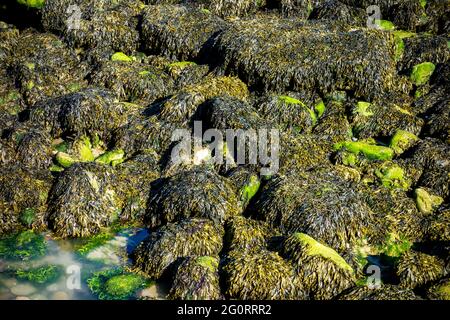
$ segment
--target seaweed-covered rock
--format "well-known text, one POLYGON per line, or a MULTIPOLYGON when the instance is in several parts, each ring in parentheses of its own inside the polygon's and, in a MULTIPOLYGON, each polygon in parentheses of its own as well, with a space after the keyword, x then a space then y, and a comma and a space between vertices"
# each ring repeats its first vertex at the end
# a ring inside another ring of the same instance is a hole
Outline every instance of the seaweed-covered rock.
POLYGON ((423 34, 417 35, 413 34, 403 39, 404 47, 402 59, 399 66, 401 70, 407 70, 411 69, 416 65, 427 62, 430 62, 436 65, 448 61, 449 57, 447 42, 447 38, 443 36, 435 36, 423 34))
POLYGON ((175 223, 170 223, 151 233, 149 237, 140 244, 133 253, 134 266, 152 278, 159 279, 170 266, 180 258, 187 257, 192 257, 209 256, 214 257, 218 255, 222 249, 222 239, 224 231, 220 225, 216 225, 211 221, 203 219, 188 219, 175 223))
POLYGON ((227 221, 226 228, 226 236, 225 236, 227 247, 230 251, 242 252, 251 251, 258 251, 267 246, 269 238, 275 234, 268 225, 264 222, 240 216, 236 216, 227 221))
POLYGON ((398 105, 386 102, 368 103, 360 101, 353 107, 351 123, 353 128, 353 133, 357 138, 362 139, 373 137, 389 137, 394 135, 397 130, 404 130, 416 135, 420 133, 421 129, 425 121, 414 115, 413 111, 407 105, 399 106, 398 105))
POLYGON ((440 278, 445 275, 445 269, 444 262, 438 258, 433 256, 418 252, 408 251, 401 256, 397 265, 397 274, 400 280, 400 287, 413 289, 440 278))
MULTIPOLYGON (((310 19, 336 20, 345 22, 346 24, 363 27, 366 26, 367 20, 367 16, 366 12, 362 8, 358 8, 347 5, 337 0, 330 0, 326 1, 318 1, 319 3, 312 11, 309 16, 309 20, 310 19)), ((293 1, 291 0, 284 0, 284 2, 293 1)))
POLYGON ((145 46, 151 53, 160 54, 173 58, 177 58, 181 60, 188 60, 197 58, 200 54, 204 46, 215 37, 217 33, 226 27, 226 23, 223 20, 207 11, 199 8, 180 5, 166 5, 150 5, 144 11, 142 23, 142 36, 145 46))
POLYGON ((298 279, 295 281, 300 281, 302 285, 313 299, 329 299, 337 295, 354 284, 355 280, 354 271, 338 253, 329 247, 322 244, 306 234, 300 233, 294 233, 285 240, 282 250, 282 255, 293 263, 298 279))
POLYGON ((229 170, 225 175, 235 187, 236 190, 238 190, 238 196, 243 208, 245 208, 260 189, 261 183, 259 176, 257 174, 255 169, 248 166, 239 166, 229 170))
POLYGON ((379 288, 370 288, 367 286, 359 286, 345 292, 338 297, 339 300, 418 300, 418 298, 411 289, 402 289, 397 286, 384 284, 379 288))
POLYGON ((151 66, 133 61, 109 61, 102 65, 103 66, 92 74, 91 84, 102 86, 110 89, 121 99, 127 101, 143 100, 150 103, 159 98, 162 98, 168 95, 173 87, 172 80, 166 73, 151 66))
POLYGON ((219 283, 219 276, 218 272, 219 260, 216 258, 208 256, 201 256, 203 257, 189 258, 186 259, 178 266, 169 295, 169 299, 192 300, 217 300, 221 298, 221 293, 219 283))
POLYGON ((99 232, 100 228, 108 226, 117 218, 120 211, 120 205, 119 200, 114 189, 115 183, 115 178, 113 173, 110 168, 101 164, 93 163, 76 163, 65 171, 54 185, 49 198, 49 207, 47 220, 50 228, 58 235, 64 237, 82 237, 91 236, 99 232))
POLYGON ((266 0, 260 0, 256 1, 250 0, 211 0, 209 6, 209 8, 213 13, 223 17, 238 16, 244 16, 255 12, 266 4, 266 0))
POLYGON ((159 188, 152 190, 148 204, 145 219, 146 224, 151 227, 155 227, 167 222, 178 221, 184 218, 193 217, 210 219, 216 223, 222 223, 227 219, 238 214, 240 209, 234 189, 228 180, 220 176, 212 170, 200 166, 189 171, 181 172, 161 183, 159 188))
POLYGON ((4 234, 12 232, 23 227, 28 227, 33 226, 37 228, 41 228, 43 224, 43 217, 47 208, 46 205, 48 194, 51 187, 51 178, 48 174, 35 171, 31 171, 27 168, 15 165, 1 166, 0 173, 0 184, 2 187, 0 193, 0 219, 1 223, 0 230, 0 234, 4 234))
POLYGON ((83 0, 70 1, 66 0, 57 0, 53 1, 47 1, 45 6, 42 11, 42 19, 43 25, 46 30, 58 32, 63 35, 66 41, 75 46, 92 48, 99 47, 104 49, 110 48, 116 51, 132 52, 138 45, 139 34, 136 28, 138 22, 137 17, 143 8, 143 3, 137 0, 105 1, 97 1, 93 3, 89 1, 83 0))
POLYGON ((318 21, 302 22, 293 20, 260 18, 240 21, 221 33, 214 43, 214 52, 210 56, 221 57, 217 64, 221 70, 236 74, 253 88, 280 91, 285 90, 308 89, 326 93, 338 89, 353 90, 356 96, 376 97, 381 95, 386 91, 392 91, 397 84, 394 84, 396 75, 393 54, 393 39, 390 35, 367 29, 353 30, 338 23, 331 24, 318 21))
POLYGON ((159 155, 152 150, 146 150, 132 157, 116 167, 116 172, 119 188, 117 188, 118 195, 123 199, 124 207, 121 217, 122 220, 135 219, 142 219, 144 215, 146 207, 148 195, 151 189, 151 183, 160 176, 158 163, 159 161, 159 155))
POLYGON ((427 234, 428 238, 432 241, 450 241, 450 230, 448 226, 450 225, 450 209, 445 207, 446 206, 441 206, 436 212, 436 213, 431 216, 429 221, 430 221, 429 229, 427 234))
POLYGON ((30 121, 50 132, 53 137, 59 137, 65 134, 88 135, 92 136, 96 134, 106 142, 111 135, 111 131, 118 128, 126 122, 128 116, 136 112, 136 107, 129 104, 120 103, 111 92, 105 89, 97 88, 86 88, 74 93, 72 93, 38 103, 30 109, 30 121))
POLYGON ((427 297, 432 300, 450 300, 450 279, 446 278, 431 286, 427 291, 427 297))
POLYGON ((337 143, 341 141, 350 139, 353 135, 351 126, 347 117, 345 108, 343 103, 338 101, 330 101, 325 104, 321 105, 320 102, 315 108, 317 113, 320 118, 317 125, 313 128, 313 133, 322 138, 326 141, 329 141, 333 143, 337 143), (325 107, 325 111, 320 111, 320 106, 325 107))
POLYGON ((254 205, 255 216, 263 220, 287 233, 294 232, 303 232, 341 252, 348 248, 359 239, 372 236, 376 229, 376 225, 373 212, 365 202, 363 196, 359 193, 357 187, 350 181, 346 181, 331 168, 327 167, 321 170, 275 177, 267 183, 262 190, 254 205))
POLYGON ((226 262, 223 268, 225 276, 226 295, 231 298, 245 300, 268 300, 305 299, 306 297, 302 289, 294 284, 293 280, 294 276, 292 267, 276 253, 263 249, 256 252, 247 252, 233 251, 228 254, 226 262))
POLYGON ((247 99, 249 95, 247 87, 242 81, 235 77, 213 77, 209 76, 202 79, 199 83, 187 86, 181 90, 177 94, 162 102, 160 112, 158 116, 161 120, 184 124, 188 124, 200 105, 207 100, 216 96, 227 95, 243 100, 247 99))
POLYGON ((80 64, 74 51, 66 46, 57 36, 47 33, 40 34, 32 32, 25 32, 20 36, 14 49, 14 55, 11 60, 10 66, 11 72, 19 86, 21 92, 23 93, 25 101, 29 104, 33 104, 40 100, 47 98, 54 97, 71 92, 75 88, 85 85, 83 79, 85 75, 85 70, 80 64))

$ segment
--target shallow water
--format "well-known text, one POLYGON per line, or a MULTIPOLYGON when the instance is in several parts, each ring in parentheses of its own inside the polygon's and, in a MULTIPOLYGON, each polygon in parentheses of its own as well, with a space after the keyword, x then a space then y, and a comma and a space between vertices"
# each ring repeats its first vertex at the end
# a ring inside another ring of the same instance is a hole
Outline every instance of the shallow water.
MULTIPOLYGON (((119 232, 110 240, 103 245, 91 251, 85 256, 78 253, 75 248, 79 240, 56 240, 49 234, 45 234, 48 247, 46 256, 28 261, 15 261, 0 259, 0 300, 97 300, 96 296, 91 293, 85 281, 95 272, 117 267, 125 267, 131 264, 128 255, 148 234, 145 229, 137 228, 131 228, 119 232), (55 281, 44 284, 40 284, 18 278, 11 269, 15 270, 20 268, 28 269, 47 265, 56 265, 62 268, 62 273, 55 281)), ((166 285, 157 283, 138 292, 135 298, 144 297, 150 299, 163 299, 167 293, 166 285)))

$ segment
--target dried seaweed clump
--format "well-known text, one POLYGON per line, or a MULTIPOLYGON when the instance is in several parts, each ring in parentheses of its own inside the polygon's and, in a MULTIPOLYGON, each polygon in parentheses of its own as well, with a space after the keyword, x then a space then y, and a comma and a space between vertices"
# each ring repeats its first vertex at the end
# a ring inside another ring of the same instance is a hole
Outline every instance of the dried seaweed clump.
POLYGON ((373 212, 365 202, 363 197, 358 191, 357 187, 350 181, 346 181, 331 167, 326 167, 321 170, 275 177, 264 187, 254 205, 255 215, 260 219, 267 221, 271 225, 279 228, 285 233, 298 232, 303 232, 341 252, 364 237, 370 237, 377 230, 373 212))
POLYGON ((239 78, 233 77, 215 77, 209 76, 204 78, 199 83, 190 85, 184 88, 179 92, 162 103, 161 109, 159 115, 160 120, 184 124, 188 124, 200 105, 207 100, 217 96, 228 95, 237 99, 246 100, 250 94, 247 87, 239 78))
POLYGON ((417 300, 418 298, 411 289, 402 289, 394 285, 384 284, 377 288, 370 288, 367 286, 359 286, 352 289, 342 294, 337 298, 340 300, 417 300))
POLYGON ((218 63, 220 69, 237 75, 253 88, 278 91, 302 89, 315 90, 325 93, 335 90, 353 90, 356 96, 364 96, 370 98, 381 96, 384 92, 393 90, 396 85, 395 81, 396 73, 393 55, 393 39, 390 35, 372 30, 362 29, 353 30, 338 23, 331 24, 318 21, 304 22, 285 19, 270 19, 261 18, 238 21, 219 35, 213 46, 215 53, 210 55, 221 57, 218 63))
POLYGON ((220 225, 215 225, 212 221, 201 219, 187 219, 176 223, 170 223, 162 227, 155 232, 151 233, 149 237, 140 244, 133 253, 134 266, 152 278, 156 279, 160 278, 169 267, 180 258, 187 257, 194 257, 207 256, 216 257, 222 249, 222 239, 224 231, 220 225))
POLYGON ((444 262, 437 257, 414 251, 408 251, 401 256, 397 265, 397 270, 396 272, 400 280, 400 287, 413 289, 421 286, 438 279, 445 275, 445 269, 444 262))
POLYGON ((266 223, 241 216, 236 216, 227 221, 226 228, 226 234, 225 238, 227 243, 227 250, 239 252, 257 252, 266 247, 269 239, 274 233, 266 223))
POLYGON ((152 190, 149 200, 145 220, 146 224, 151 227, 156 227, 168 222, 178 221, 184 218, 193 217, 210 219, 216 223, 223 223, 227 219, 238 214, 240 209, 235 192, 230 182, 213 171, 207 168, 200 166, 188 171, 181 172, 161 183, 162 184, 158 189, 152 190))
POLYGON ((214 257, 206 256, 201 257, 187 258, 178 266, 169 295, 169 299, 188 300, 217 300, 221 298, 221 293, 219 283, 219 275, 218 273, 219 259, 214 257))
POLYGON ((282 255, 294 264, 297 279, 313 299, 331 299, 355 283, 355 278, 353 269, 347 263, 336 251, 322 244, 306 234, 300 233, 294 233, 285 240, 282 250, 282 255))
POLYGON ((125 123, 130 115, 136 112, 136 107, 130 106, 129 104, 119 103, 112 93, 106 89, 96 88, 87 88, 79 91, 41 102, 30 109, 30 121, 50 132, 53 137, 59 137, 65 134, 75 134, 79 136, 85 135, 89 136, 98 135, 102 140, 107 141, 114 129, 118 128, 125 123))
POLYGON ((147 50, 153 53, 163 55, 173 59, 190 60, 197 58, 200 54, 202 49, 209 40, 226 27, 226 23, 218 17, 203 9, 180 5, 150 5, 144 11, 142 25, 142 37, 147 50))
POLYGON ((276 253, 263 249, 257 252, 247 252, 233 251, 227 256, 227 260, 223 268, 225 275, 225 283, 226 289, 225 293, 230 299, 249 300, 274 300, 297 299, 306 299, 301 288, 295 286, 293 280, 294 276, 292 267, 276 253))
POLYGON ((46 174, 42 174, 17 165, 7 165, 1 167, 0 172, 0 204, 0 235, 6 234, 15 231, 24 227, 34 227, 38 228, 42 227, 44 214, 47 208, 46 203, 49 191, 51 187, 51 178, 46 174))
POLYGON ((49 200, 49 208, 47 220, 50 228, 58 235, 62 237, 84 237, 91 236, 99 232, 101 228, 109 225, 117 218, 120 211, 118 198, 114 190, 115 178, 110 167, 92 162, 86 163, 77 163, 65 170, 53 187, 49 200))
POLYGON ((10 66, 11 72, 26 102, 31 105, 42 99, 54 97, 71 92, 75 88, 85 85, 83 79, 85 75, 85 70, 81 65, 74 51, 70 49, 56 36, 52 34, 44 33, 25 32, 18 38, 11 61, 10 66))
POLYGON ((136 100, 144 101, 150 103, 159 98, 167 96, 173 87, 173 81, 166 73, 151 66, 142 63, 131 61, 108 61, 101 66, 98 70, 93 73, 91 83, 95 85, 102 86, 112 90, 121 100, 132 102, 136 100))

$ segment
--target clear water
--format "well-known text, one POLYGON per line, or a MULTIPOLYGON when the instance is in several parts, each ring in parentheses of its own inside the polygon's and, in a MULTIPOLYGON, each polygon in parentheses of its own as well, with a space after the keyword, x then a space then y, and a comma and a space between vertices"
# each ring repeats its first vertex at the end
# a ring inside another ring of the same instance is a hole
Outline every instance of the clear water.
MULTIPOLYGON (((16 261, 0 260, 0 300, 18 300, 22 299, 39 300, 93 300, 98 298, 89 291, 86 281, 94 272, 119 267, 127 267, 130 263, 128 255, 148 233, 145 229, 136 228, 124 230, 116 234, 114 238, 110 240, 103 245, 89 252, 86 256, 82 256, 74 249, 79 240, 54 240, 50 234, 45 234, 48 247, 47 254, 40 258, 29 261, 16 261), (63 271, 60 277, 51 283, 41 284, 34 283, 30 281, 18 279, 13 272, 7 272, 12 269, 27 269, 47 265, 59 265, 63 271)), ((161 283, 157 283, 138 292, 135 299, 143 296, 149 299, 163 299, 167 293, 167 287, 161 283)))

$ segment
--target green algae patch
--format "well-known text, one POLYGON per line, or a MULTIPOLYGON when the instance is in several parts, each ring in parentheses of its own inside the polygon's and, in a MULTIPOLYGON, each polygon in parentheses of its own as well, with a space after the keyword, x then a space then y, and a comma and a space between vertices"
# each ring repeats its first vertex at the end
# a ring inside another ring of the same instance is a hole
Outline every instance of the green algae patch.
POLYGON ((312 125, 315 125, 317 122, 317 116, 315 112, 306 106, 306 104, 300 100, 289 96, 284 95, 280 95, 279 97, 278 95, 278 101, 280 104, 293 105, 298 105, 306 109, 309 113, 312 121, 312 125))
POLYGON ((87 282, 88 286, 94 295, 95 294, 101 300, 128 300, 133 298, 138 290, 144 288, 149 284, 148 280, 141 276, 133 273, 126 272, 119 268, 120 269, 112 269, 95 273, 87 282))
POLYGON ((20 221, 23 225, 27 227, 31 227, 36 218, 36 213, 35 209, 31 208, 25 208, 21 213, 20 217, 20 221))
POLYGON ((425 84, 427 83, 434 72, 436 68, 435 64, 434 64, 430 62, 424 62, 413 67, 410 77, 410 79, 416 86, 420 86, 425 84))
POLYGON ((209 270, 214 273, 217 269, 219 264, 218 259, 213 257, 207 256, 204 256, 196 258, 195 262, 196 264, 208 269, 209 270))
POLYGON ((379 29, 386 31, 393 31, 396 27, 391 21, 385 20, 375 20, 375 24, 379 27, 379 29))
POLYGON ((314 108, 314 109, 316 112, 318 117, 321 117, 324 113, 326 109, 326 107, 323 101, 324 100, 319 100, 321 101, 317 102, 314 108))
POLYGON ((333 262, 342 269, 346 270, 352 273, 354 272, 351 266, 347 264, 347 263, 335 250, 320 243, 311 237, 303 233, 295 233, 295 237, 307 248, 307 255, 312 256, 320 256, 329 260, 333 262))
POLYGON ((372 160, 391 160, 394 155, 394 151, 390 148, 373 144, 366 142, 359 141, 359 142, 348 141, 344 141, 334 145, 334 150, 338 151, 343 149, 349 152, 356 154, 362 153, 367 159, 372 160))
POLYGON ((60 277, 62 273, 61 269, 57 266, 53 265, 45 266, 29 269, 22 269, 16 270, 15 274, 18 279, 25 280, 35 283, 40 284, 50 283, 56 280, 60 277))
POLYGON ((395 164, 387 163, 380 168, 375 171, 375 175, 379 178, 382 185, 387 188, 394 189, 400 189, 407 190, 410 186, 410 182, 406 179, 404 171, 401 167, 395 164))
POLYGON ((398 130, 391 139, 389 147, 394 150, 395 154, 399 155, 401 154, 411 147, 415 142, 419 140, 419 138, 415 135, 414 134, 407 131, 402 130, 398 130))
POLYGON ((398 259, 402 254, 409 250, 412 246, 412 242, 404 238, 393 233, 389 233, 383 244, 378 248, 379 252, 389 257, 394 259, 398 259))
POLYGON ((369 117, 373 115, 373 112, 370 111, 370 106, 371 108, 372 104, 367 102, 360 101, 357 103, 357 107, 354 112, 360 115, 364 116, 369 117))
POLYGON ((242 188, 241 193, 241 200, 245 205, 248 204, 258 191, 260 187, 260 181, 257 176, 254 175, 250 177, 250 179, 249 183, 242 188))
POLYGON ((82 245, 78 246, 76 250, 80 255, 85 256, 90 252, 95 249, 103 245, 110 240, 114 238, 113 234, 108 232, 104 232, 93 236, 85 240, 82 245))
POLYGON ((438 196, 433 195, 429 193, 424 189, 420 188, 419 188, 415 190, 415 198, 417 207, 419 211, 425 214, 429 214, 433 212, 436 208, 444 202, 443 198, 438 196))
POLYGON ((56 155, 56 159, 55 159, 58 165, 63 168, 68 168, 72 166, 73 164, 77 162, 77 160, 68 154, 64 152, 58 152, 56 155))
POLYGON ((46 253, 47 249, 47 245, 44 236, 37 234, 30 230, 13 235, 9 236, 0 240, 0 258, 4 259, 19 260, 28 260, 42 256, 46 253))
POLYGON ((125 152, 121 149, 118 150, 108 151, 103 154, 94 160, 97 162, 113 166, 113 167, 123 162, 124 160, 125 152))
POLYGON ((18 3, 22 5, 24 5, 30 8, 38 9, 42 9, 43 8, 45 4, 45 0, 17 0, 18 3))
POLYGON ((122 52, 115 52, 111 57, 111 61, 116 61, 129 62, 133 62, 134 60, 133 58, 127 55, 122 52))

